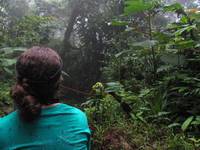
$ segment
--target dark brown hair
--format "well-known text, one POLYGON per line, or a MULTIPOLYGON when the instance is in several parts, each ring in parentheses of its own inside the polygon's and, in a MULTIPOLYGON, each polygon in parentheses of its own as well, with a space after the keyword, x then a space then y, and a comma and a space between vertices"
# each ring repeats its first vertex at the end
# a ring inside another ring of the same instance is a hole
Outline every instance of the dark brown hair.
POLYGON ((22 119, 27 122, 30 122, 35 120, 40 116, 41 110, 42 105, 46 105, 56 103, 55 96, 59 86, 59 81, 61 74, 62 67, 62 63, 61 59, 57 53, 50 48, 40 47, 34 47, 29 49, 20 55, 17 61, 16 66, 17 80, 16 84, 12 87, 11 91, 11 95, 22 119))

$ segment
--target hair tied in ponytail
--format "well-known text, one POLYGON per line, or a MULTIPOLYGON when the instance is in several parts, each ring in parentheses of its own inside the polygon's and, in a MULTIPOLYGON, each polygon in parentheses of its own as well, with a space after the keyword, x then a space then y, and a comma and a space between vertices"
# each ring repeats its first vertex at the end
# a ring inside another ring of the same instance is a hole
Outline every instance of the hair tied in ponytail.
POLYGON ((24 121, 29 122, 37 119, 41 112, 41 105, 34 96, 30 95, 25 89, 29 86, 28 85, 27 83, 22 83, 22 85, 18 83, 12 88, 11 94, 12 98, 13 98, 16 105, 19 109, 20 116, 24 121))

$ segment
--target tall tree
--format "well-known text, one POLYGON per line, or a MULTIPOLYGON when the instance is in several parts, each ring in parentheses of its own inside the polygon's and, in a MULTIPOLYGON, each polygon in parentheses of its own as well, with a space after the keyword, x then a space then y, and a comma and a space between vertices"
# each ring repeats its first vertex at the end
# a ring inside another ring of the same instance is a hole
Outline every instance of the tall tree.
POLYGON ((121 0, 92 0, 94 1, 86 0, 80 1, 71 1, 70 7, 71 9, 71 14, 67 22, 65 34, 63 42, 63 49, 62 56, 65 61, 65 65, 66 71, 72 76, 72 80, 67 82, 67 84, 74 85, 84 89, 85 87, 89 87, 97 81, 100 80, 100 68, 102 67, 103 57, 106 47, 106 43, 110 40, 112 32, 113 32, 113 28, 109 26, 108 22, 115 16, 113 15, 119 14, 122 9, 122 4, 121 0), (75 42, 72 40, 76 40, 75 42))

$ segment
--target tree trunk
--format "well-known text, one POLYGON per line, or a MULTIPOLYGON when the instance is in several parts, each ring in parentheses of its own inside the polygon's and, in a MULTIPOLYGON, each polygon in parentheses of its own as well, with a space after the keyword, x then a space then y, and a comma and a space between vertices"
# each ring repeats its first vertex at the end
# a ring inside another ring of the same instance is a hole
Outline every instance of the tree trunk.
POLYGON ((75 5, 73 9, 70 17, 69 22, 68 24, 64 35, 63 46, 61 54, 61 57, 64 59, 67 52, 70 52, 71 47, 70 38, 73 31, 73 28, 76 22, 76 18, 79 16, 80 12, 80 5, 75 5))

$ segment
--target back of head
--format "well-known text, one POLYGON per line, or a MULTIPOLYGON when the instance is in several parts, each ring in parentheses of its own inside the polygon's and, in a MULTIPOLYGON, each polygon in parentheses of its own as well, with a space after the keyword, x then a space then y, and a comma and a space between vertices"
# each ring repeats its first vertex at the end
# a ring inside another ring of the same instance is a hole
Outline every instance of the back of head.
POLYGON ((59 86, 59 80, 61 75, 62 63, 61 59, 57 53, 50 48, 40 47, 34 47, 29 49, 20 55, 18 59, 16 64, 17 80, 16 84, 12 87, 11 91, 11 95, 19 111, 20 116, 24 121, 29 122, 36 120, 40 116, 41 110, 42 105, 46 105, 56 103, 55 96, 59 86))

